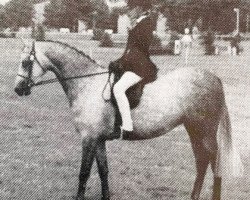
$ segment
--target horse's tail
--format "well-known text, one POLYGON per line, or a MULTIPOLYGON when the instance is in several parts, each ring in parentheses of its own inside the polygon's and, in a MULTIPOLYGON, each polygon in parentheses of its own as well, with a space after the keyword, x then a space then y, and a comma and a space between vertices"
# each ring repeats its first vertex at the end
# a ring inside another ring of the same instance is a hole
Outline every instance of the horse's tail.
POLYGON ((228 111, 228 109, 224 100, 224 106, 223 106, 220 120, 218 132, 217 136, 218 148, 216 167, 216 171, 215 172, 218 177, 226 176, 228 177, 232 176, 235 177, 239 177, 243 175, 243 165, 241 161, 240 155, 234 141, 233 142, 232 134, 231 123, 228 111))

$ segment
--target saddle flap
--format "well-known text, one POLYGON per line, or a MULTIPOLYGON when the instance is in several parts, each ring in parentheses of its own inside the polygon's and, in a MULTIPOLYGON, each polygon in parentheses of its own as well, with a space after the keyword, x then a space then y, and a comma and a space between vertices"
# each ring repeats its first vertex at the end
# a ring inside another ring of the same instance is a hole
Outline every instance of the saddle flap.
MULTIPOLYGON (((130 105, 130 109, 134 109, 135 108, 139 105, 141 97, 143 93, 143 89, 145 85, 145 84, 141 82, 139 83, 138 83, 133 86, 126 91, 126 95, 128 99, 130 105)), ((116 100, 113 92, 113 90, 112 88, 111 90, 111 101, 114 106, 114 107, 118 109, 117 106, 116 100)), ((112 87, 113 88, 113 87, 115 83, 114 84, 113 82, 112 87)))
POLYGON ((130 108, 133 109, 137 107, 140 102, 141 97, 143 92, 144 84, 140 82, 141 83, 138 83, 127 90, 126 93, 128 99, 130 104, 130 108))

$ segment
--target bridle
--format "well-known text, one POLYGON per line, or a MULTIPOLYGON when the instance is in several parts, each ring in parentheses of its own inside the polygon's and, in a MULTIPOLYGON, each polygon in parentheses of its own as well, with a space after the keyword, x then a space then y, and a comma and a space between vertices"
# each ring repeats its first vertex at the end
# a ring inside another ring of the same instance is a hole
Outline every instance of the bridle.
MULTIPOLYGON (((35 62, 39 65, 42 70, 45 71, 41 64, 37 58, 36 55, 35 46, 35 42, 33 41, 32 45, 32 49, 30 53, 29 54, 28 60, 22 61, 22 66, 27 69, 28 69, 28 76, 25 76, 21 74, 17 74, 17 76, 24 78, 27 82, 28 83, 28 87, 43 85, 51 83, 58 82, 58 78, 55 78, 41 81, 37 82, 34 82, 32 78, 33 66, 35 62)), ((104 74, 109 74, 108 83, 110 80, 110 71, 111 70, 107 71, 96 73, 82 75, 70 77, 60 78, 61 81, 76 79, 81 78, 91 77, 104 74)), ((104 67, 100 65, 101 68, 105 68, 104 67)))
MULTIPOLYGON (((39 61, 36 56, 35 46, 35 42, 33 41, 32 45, 32 49, 29 54, 28 60, 22 61, 22 66, 27 69, 28 69, 28 76, 25 76, 21 74, 17 74, 17 76, 24 78, 27 82, 27 86, 30 88, 34 86, 44 85, 47 84, 51 83, 58 82, 58 78, 49 79, 47 80, 43 80, 38 82, 34 82, 32 78, 33 66, 35 62, 39 65, 41 69, 45 72, 44 68, 43 68, 41 63, 39 61)), ((111 74, 113 73, 110 67, 110 65, 108 71, 101 72, 89 74, 82 75, 70 77, 60 78, 60 81, 64 81, 69 80, 83 78, 91 77, 104 74, 108 74, 108 79, 103 89, 102 94, 102 98, 103 98, 105 102, 109 102, 111 99, 112 98, 107 99, 104 97, 104 93, 107 87, 109 86, 111 92, 113 85, 112 87, 111 78, 111 74)), ((101 68, 105 68, 103 66, 98 64, 101 68)))
POLYGON ((27 69, 28 71, 28 76, 22 75, 23 74, 18 74, 16 75, 23 78, 27 81, 28 87, 31 87, 35 85, 36 84, 33 80, 32 78, 33 68, 35 62, 40 66, 42 70, 44 70, 41 64, 38 60, 36 56, 35 47, 35 42, 33 42, 32 45, 32 49, 29 54, 28 60, 26 60, 22 61, 22 67, 27 69))

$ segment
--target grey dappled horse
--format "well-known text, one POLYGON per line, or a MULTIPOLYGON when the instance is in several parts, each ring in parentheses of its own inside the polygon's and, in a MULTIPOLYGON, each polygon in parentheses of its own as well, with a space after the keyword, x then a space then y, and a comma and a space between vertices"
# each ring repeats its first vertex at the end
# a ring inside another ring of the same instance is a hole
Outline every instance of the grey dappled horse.
MULTIPOLYGON (((132 117, 134 121, 134 132, 128 138, 128 140, 143 140, 157 137, 165 134, 180 124, 184 124, 190 138, 196 162, 197 174, 192 193, 191 198, 196 200, 199 199, 202 186, 208 165, 211 164, 214 176, 213 191, 213 200, 217 200, 221 199, 221 193, 222 175, 225 173, 232 175, 239 175, 242 171, 242 165, 231 137, 231 127, 222 84, 219 78, 207 71, 199 69, 189 68, 182 68, 173 71, 163 76, 159 76, 156 81, 145 86, 143 95, 140 103, 138 107, 132 110, 132 117)), ((18 95, 29 95, 31 85, 34 85, 33 78, 40 77, 48 71, 53 71, 60 82, 67 96, 71 108, 73 112, 76 130, 81 133, 82 141, 82 160, 79 178, 79 186, 77 195, 77 199, 84 199, 86 185, 94 159, 96 159, 102 187, 102 199, 109 200, 110 196, 108 182, 108 169, 105 144, 108 139, 112 138, 112 134, 114 122, 115 111, 111 102, 104 102, 102 95, 103 90, 108 78, 108 74, 101 72, 106 71, 94 61, 83 53, 74 48, 62 43, 49 41, 26 44, 21 55, 21 62, 15 84, 15 90, 18 95), (79 79, 78 75, 87 75, 79 79)))

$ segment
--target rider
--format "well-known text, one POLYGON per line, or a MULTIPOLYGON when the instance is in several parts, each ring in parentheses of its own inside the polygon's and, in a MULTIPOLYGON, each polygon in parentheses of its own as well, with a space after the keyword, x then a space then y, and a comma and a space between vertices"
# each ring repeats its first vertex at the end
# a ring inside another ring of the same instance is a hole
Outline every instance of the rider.
POLYGON ((114 86, 113 90, 121 116, 122 120, 122 126, 120 127, 121 133, 129 133, 133 131, 133 124, 131 116, 130 107, 129 102, 125 93, 127 89, 141 81, 145 83, 151 82, 156 79, 157 68, 150 59, 149 54, 149 49, 151 41, 153 37, 153 32, 155 28, 152 17, 150 15, 151 4, 151 0, 127 0, 128 15, 131 22, 131 26, 129 32, 126 49, 121 58, 116 61, 122 66, 124 72, 120 79, 114 86))

